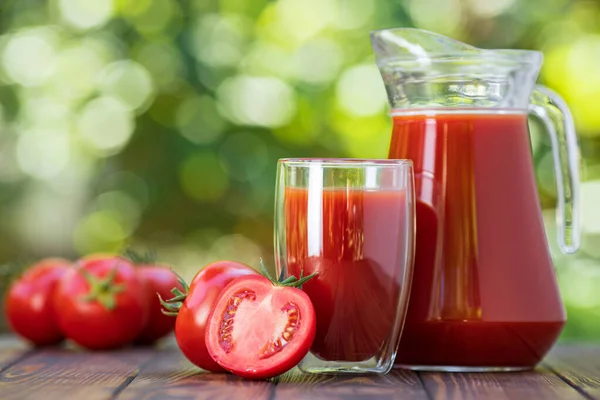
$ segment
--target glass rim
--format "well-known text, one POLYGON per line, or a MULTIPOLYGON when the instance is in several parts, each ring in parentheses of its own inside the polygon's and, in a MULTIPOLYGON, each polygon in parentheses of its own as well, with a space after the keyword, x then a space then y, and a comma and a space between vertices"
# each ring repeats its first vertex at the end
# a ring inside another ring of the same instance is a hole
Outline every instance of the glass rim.
POLYGON ((278 164, 289 166, 294 166, 305 167, 311 165, 319 165, 325 167, 366 167, 370 166, 379 167, 396 167, 400 166, 409 167, 413 167, 413 162, 409 159, 391 159, 369 158, 349 158, 307 157, 302 158, 282 158, 278 160, 278 164))
POLYGON ((471 61, 475 63, 471 64, 476 66, 475 62, 504 62, 508 64, 532 64, 536 65, 540 63, 542 59, 542 53, 536 50, 504 49, 490 50, 492 49, 483 49, 478 53, 442 52, 431 52, 424 56, 417 56, 408 54, 404 55, 382 56, 377 56, 377 65, 381 66, 395 62, 399 64, 403 62, 410 63, 428 62, 435 63, 459 63, 471 61))

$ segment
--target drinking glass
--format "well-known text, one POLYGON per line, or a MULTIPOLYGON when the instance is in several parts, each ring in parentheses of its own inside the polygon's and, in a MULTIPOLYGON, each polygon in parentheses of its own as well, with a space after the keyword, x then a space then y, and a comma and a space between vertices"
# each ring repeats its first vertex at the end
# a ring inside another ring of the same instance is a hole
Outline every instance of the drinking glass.
POLYGON ((281 159, 278 163, 275 215, 275 261, 277 273, 285 276, 317 273, 316 277, 304 284, 303 289, 311 299, 316 313, 316 336, 309 355, 298 365, 302 371, 310 373, 387 373, 393 365, 406 311, 412 277, 415 227, 414 212, 413 166, 411 160, 369 159, 281 159))

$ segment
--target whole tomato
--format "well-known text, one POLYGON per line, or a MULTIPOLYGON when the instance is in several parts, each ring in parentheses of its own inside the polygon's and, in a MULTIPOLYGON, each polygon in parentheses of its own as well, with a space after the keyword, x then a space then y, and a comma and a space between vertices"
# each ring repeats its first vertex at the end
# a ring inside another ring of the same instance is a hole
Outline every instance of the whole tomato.
POLYGON ((122 257, 110 255, 93 255, 79 260, 73 269, 69 270, 60 281, 55 294, 54 303, 59 325, 66 337, 81 346, 93 350, 101 350, 118 348, 130 343, 138 336, 147 320, 148 308, 144 294, 145 288, 143 281, 138 277, 134 266, 122 257))
POLYGON ((52 299, 58 281, 67 271, 71 267, 71 262, 61 258, 47 258, 41 260, 29 267, 21 277, 12 283, 7 292, 5 299, 5 312, 8 323, 15 333, 37 346, 53 345, 61 342, 64 338, 55 317, 55 312, 52 299))
POLYGON ((140 254, 131 250, 127 250, 124 255, 127 258, 136 266, 138 277, 143 280, 146 287, 145 295, 149 310, 148 320, 140 333, 134 341, 135 344, 142 345, 151 345, 159 339, 165 336, 173 330, 175 325, 175 319, 174 317, 163 314, 161 305, 157 293, 163 298, 168 298, 171 294, 174 287, 183 291, 183 286, 179 281, 178 276, 168 267, 157 263, 153 253, 140 254))
POLYGON ((169 315, 176 315, 175 336, 179 347, 188 360, 202 369, 213 372, 224 372, 225 370, 214 361, 209 354, 204 340, 207 321, 217 298, 225 287, 236 278, 243 276, 257 274, 253 268, 247 265, 232 261, 219 261, 207 265, 197 273, 189 286, 184 285, 184 292, 172 299, 162 302, 169 315))

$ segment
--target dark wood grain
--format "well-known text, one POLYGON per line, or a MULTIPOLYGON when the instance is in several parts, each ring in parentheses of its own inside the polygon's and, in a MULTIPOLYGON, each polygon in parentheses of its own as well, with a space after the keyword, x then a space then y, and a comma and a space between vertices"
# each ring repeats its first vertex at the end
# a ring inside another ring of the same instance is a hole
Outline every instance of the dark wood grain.
POLYGON ((252 381, 241 379, 230 374, 220 373, 207 373, 189 363, 181 353, 175 350, 160 351, 140 372, 136 378, 119 394, 118 400, 198 400, 211 399, 218 400, 249 399, 268 400, 274 387, 272 383, 264 381, 252 381))
POLYGON ((539 368, 535 371, 521 372, 468 373, 421 373, 420 376, 426 388, 432 399, 458 399, 462 400, 475 399, 521 400, 540 399, 552 399, 577 400, 586 399, 579 392, 549 370, 539 368))
POLYGON ((15 363, 32 353, 30 353, 29 349, 25 343, 11 336, 2 336, 0 340, 0 372, 1 372, 15 363))
POLYGON ((313 400, 324 399, 404 399, 427 400, 428 396, 416 373, 405 370, 394 370, 387 375, 355 376, 324 375, 304 374, 296 369, 276 379, 277 385, 275 389, 275 399, 309 399, 313 400))
POLYGON ((93 353, 60 349, 47 349, 36 351, 5 369, 0 374, 0 399, 5 400, 41 399, 46 400, 78 399, 91 400, 107 400, 113 398, 113 393, 129 379, 133 379, 139 371, 140 365, 155 354, 149 350, 129 350, 125 352, 97 352, 93 353))
POLYGON ((600 347, 597 345, 571 345, 567 346, 560 346, 554 349, 543 363, 565 381, 576 388, 590 399, 600 399, 600 347))
POLYGON ((28 351, 18 350, 4 349, 0 349, 0 372, 9 367, 21 359, 28 355, 28 351))
POLYGON ((153 349, 129 349, 111 352, 87 352, 61 348, 32 349, 12 337, 0 337, 0 400, 51 400, 58 399, 107 400, 150 400, 257 399, 261 400, 282 399, 443 399, 528 399, 600 399, 600 346, 559 346, 549 355, 541 366, 533 371, 517 373, 416 373, 405 370, 395 370, 384 376, 343 376, 302 374, 297 369, 269 381, 249 381, 227 374, 213 374, 204 372, 189 363, 175 347, 166 345, 153 349))

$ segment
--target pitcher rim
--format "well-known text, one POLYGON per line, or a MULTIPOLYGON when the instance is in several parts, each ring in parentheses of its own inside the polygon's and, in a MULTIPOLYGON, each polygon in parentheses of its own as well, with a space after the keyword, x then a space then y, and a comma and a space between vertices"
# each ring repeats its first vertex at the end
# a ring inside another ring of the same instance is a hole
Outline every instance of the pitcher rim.
MULTIPOLYGON (((378 64, 395 60, 400 61, 415 61, 426 60, 441 62, 449 62, 467 60, 486 60, 507 61, 532 64, 541 62, 543 58, 543 54, 540 50, 518 49, 490 49, 478 48, 473 46, 465 45, 472 48, 472 52, 468 50, 443 52, 429 51, 424 56, 419 56, 415 54, 397 55, 384 56, 379 54, 375 50, 375 58, 378 64)), ((437 34, 434 32, 416 28, 385 28, 370 31, 370 37, 372 41, 383 32, 405 31, 416 30, 437 34)))

